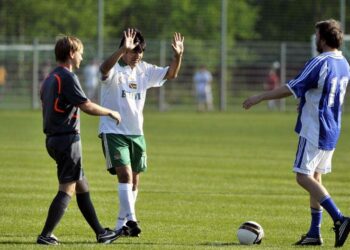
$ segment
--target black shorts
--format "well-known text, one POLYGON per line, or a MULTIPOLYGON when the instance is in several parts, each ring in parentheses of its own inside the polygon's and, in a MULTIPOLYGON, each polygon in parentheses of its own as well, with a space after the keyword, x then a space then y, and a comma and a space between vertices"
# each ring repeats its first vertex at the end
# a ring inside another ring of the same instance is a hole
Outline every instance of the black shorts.
POLYGON ((77 181, 82 179, 84 175, 82 164, 82 149, 81 142, 79 134, 68 134, 70 135, 50 136, 46 138, 46 147, 49 154, 57 163, 57 174, 60 185, 68 182, 77 181))

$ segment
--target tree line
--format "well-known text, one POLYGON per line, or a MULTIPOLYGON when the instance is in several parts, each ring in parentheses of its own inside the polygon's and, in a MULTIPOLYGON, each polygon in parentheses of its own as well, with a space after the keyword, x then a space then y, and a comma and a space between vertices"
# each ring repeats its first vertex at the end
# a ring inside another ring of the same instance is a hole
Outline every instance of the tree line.
MULTIPOLYGON (((103 0, 104 6, 103 31, 104 39, 114 39, 119 40, 123 30, 128 27, 137 27, 148 37, 154 39, 169 38, 174 31, 178 31, 184 34, 186 39, 201 40, 219 40, 221 25, 221 8, 222 0, 103 0)), ((340 7, 340 1, 314 0, 227 0, 227 29, 228 39, 233 41, 240 40, 302 41, 309 41, 311 35, 314 31, 314 24, 317 20, 332 18, 339 19, 340 7)), ((97 39, 98 15, 98 0, 0 0, 0 40, 4 42, 32 40, 34 38, 45 41, 50 41, 58 34, 71 34, 86 39, 97 39)))

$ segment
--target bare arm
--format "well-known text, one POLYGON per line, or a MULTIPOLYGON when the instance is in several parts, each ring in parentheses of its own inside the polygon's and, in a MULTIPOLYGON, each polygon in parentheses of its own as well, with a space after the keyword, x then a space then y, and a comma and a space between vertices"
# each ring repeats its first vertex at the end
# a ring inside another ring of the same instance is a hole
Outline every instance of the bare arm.
POLYGON ((135 48, 138 44, 139 43, 134 44, 134 39, 136 35, 136 31, 133 29, 126 29, 128 30, 124 31, 124 35, 125 41, 123 46, 121 47, 116 51, 102 63, 100 67, 100 71, 102 75, 102 78, 107 78, 109 74, 109 72, 113 67, 122 57, 127 51, 130 51, 135 48))
POLYGON ((168 80, 176 78, 180 69, 182 60, 182 56, 184 51, 184 38, 181 34, 176 32, 173 37, 172 47, 174 52, 174 57, 170 65, 166 75, 165 78, 166 79, 168 80))
POLYGON ((90 101, 87 101, 87 102, 80 104, 79 107, 82 111, 90 115, 103 116, 108 116, 115 120, 118 125, 121 121, 121 118, 119 112, 108 109, 101 106, 90 101))
POLYGON ((265 100, 280 99, 292 95, 292 93, 289 88, 285 85, 283 86, 273 90, 264 92, 260 94, 247 98, 243 103, 243 108, 248 109, 254 105, 255 105, 265 100))
POLYGON ((100 67, 100 71, 103 79, 107 78, 109 74, 109 72, 113 67, 121 58, 125 53, 125 49, 122 47, 121 47, 103 62, 100 67))

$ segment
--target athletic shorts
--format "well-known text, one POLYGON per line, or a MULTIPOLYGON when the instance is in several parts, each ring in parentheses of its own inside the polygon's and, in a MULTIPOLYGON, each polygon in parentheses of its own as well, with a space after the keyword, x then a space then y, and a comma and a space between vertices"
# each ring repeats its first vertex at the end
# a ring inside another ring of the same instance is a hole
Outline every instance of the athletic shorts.
POLYGON ((101 134, 103 152, 106 159, 106 165, 107 169, 112 175, 116 175, 115 167, 124 167, 131 164, 132 171, 137 173, 146 171, 147 167, 147 163, 146 144, 145 139, 143 135, 139 135, 135 136, 131 135, 109 134, 101 134))
POLYGON ((57 173, 58 179, 60 184, 62 184, 74 181, 82 180, 84 174, 82 166, 82 149, 81 142, 79 134, 69 134, 71 135, 50 136, 46 138, 46 147, 49 154, 56 162, 57 166, 57 173))
POLYGON ((296 157, 293 170, 295 172, 304 174, 308 175, 312 175, 316 172, 321 174, 325 174, 331 172, 331 163, 334 150, 322 150, 312 144, 302 137, 299 137, 298 149, 297 150, 296 157))

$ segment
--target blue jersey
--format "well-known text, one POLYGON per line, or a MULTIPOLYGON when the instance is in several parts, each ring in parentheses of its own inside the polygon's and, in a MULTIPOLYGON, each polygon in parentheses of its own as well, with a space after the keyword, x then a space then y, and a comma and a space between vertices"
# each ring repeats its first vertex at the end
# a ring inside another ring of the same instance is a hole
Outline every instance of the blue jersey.
POLYGON ((334 52, 325 52, 307 62, 300 74, 294 79, 288 82, 287 85, 296 98, 300 98, 299 112, 295 130, 299 135, 305 138, 320 149, 325 150, 331 150, 335 148, 340 134, 342 106, 347 86, 350 76, 350 70, 348 62, 342 55, 340 51, 334 52))

